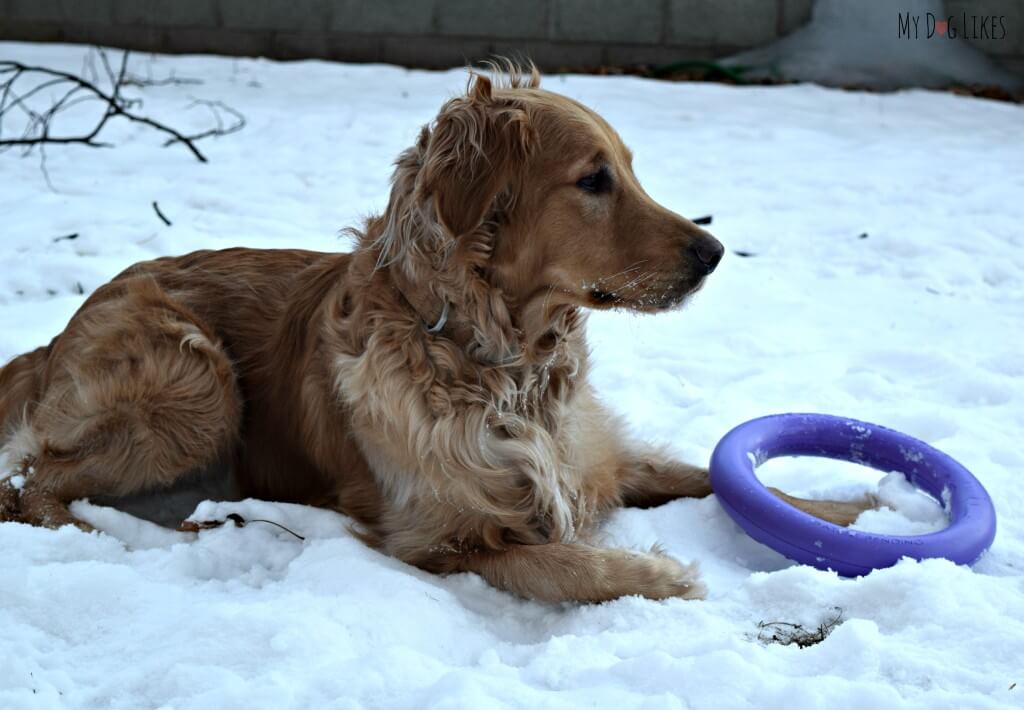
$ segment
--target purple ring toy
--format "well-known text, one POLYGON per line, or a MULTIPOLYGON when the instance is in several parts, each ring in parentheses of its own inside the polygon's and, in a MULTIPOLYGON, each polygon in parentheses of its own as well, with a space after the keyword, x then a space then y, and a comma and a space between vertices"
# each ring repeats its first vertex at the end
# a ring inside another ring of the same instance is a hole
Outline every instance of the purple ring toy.
POLYGON ((919 440, 885 427, 846 418, 819 414, 781 414, 754 419, 732 429, 716 446, 709 465, 711 486, 726 512, 753 538, 793 560, 822 569, 831 569, 846 577, 866 574, 875 569, 891 566, 904 557, 919 559, 941 557, 960 564, 972 564, 989 548, 995 536, 996 518, 992 501, 980 482, 954 459, 919 440), (950 525, 941 531, 918 536, 879 535, 840 527, 811 516, 778 499, 755 477, 754 468, 774 457, 803 455, 844 460, 887 472, 900 471, 914 485, 940 501, 949 513, 950 525))

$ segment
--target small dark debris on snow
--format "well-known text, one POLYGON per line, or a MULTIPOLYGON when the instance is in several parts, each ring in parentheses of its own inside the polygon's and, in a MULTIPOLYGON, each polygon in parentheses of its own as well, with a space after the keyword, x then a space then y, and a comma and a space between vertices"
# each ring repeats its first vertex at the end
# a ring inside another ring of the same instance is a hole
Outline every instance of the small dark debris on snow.
POLYGON ((861 233, 858 237, 858 239, 863 240, 868 238, 869 234, 865 232, 861 233))
POLYGON ((85 295, 85 290, 83 286, 80 282, 76 282, 74 292, 79 295, 85 295))
POLYGON ((746 258, 754 257, 756 254, 752 252, 748 251, 740 250, 734 250, 733 253, 737 256, 741 257, 746 258))
POLYGON ((692 219, 693 224, 702 225, 708 225, 712 224, 713 218, 712 214, 692 219))
POLYGON ((838 625, 842 623, 843 609, 834 606, 834 613, 832 617, 822 622, 815 629, 807 629, 803 625, 780 621, 772 622, 758 621, 758 633, 757 640, 763 644, 777 644, 785 646, 794 644, 801 648, 806 648, 824 641, 838 625))
POLYGON ((71 233, 71 234, 59 236, 52 238, 52 242, 57 243, 55 242, 63 241, 67 240, 68 241, 77 239, 79 237, 79 233, 71 233))

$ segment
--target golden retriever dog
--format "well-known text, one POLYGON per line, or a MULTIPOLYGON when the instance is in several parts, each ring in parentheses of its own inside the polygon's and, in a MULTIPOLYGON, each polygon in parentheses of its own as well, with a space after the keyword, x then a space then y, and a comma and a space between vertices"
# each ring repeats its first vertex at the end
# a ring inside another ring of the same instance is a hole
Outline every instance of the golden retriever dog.
MULTIPOLYGON (((658 551, 640 552, 595 546, 593 533, 602 513, 617 506, 655 506, 679 497, 709 495, 708 472, 627 440, 621 423, 602 406, 589 383, 584 310, 615 308, 653 314, 680 306, 717 267, 724 248, 711 235, 648 197, 631 169, 631 152, 598 114, 571 99, 540 89, 538 72, 507 67, 493 79, 472 73, 467 93, 449 101, 397 162, 387 210, 364 225, 353 253, 238 249, 203 251, 136 264, 93 293, 52 343, 11 360, 0 372, 0 431, 12 469, 0 484, 0 518, 53 527, 71 524, 90 529, 71 515, 68 502, 87 496, 118 496, 159 489, 220 462, 230 468, 242 495, 328 507, 352 517, 355 530, 370 546, 434 573, 475 572, 498 588, 533 599, 598 602, 624 596, 700 598, 706 593, 696 570, 658 551)), ((845 525, 865 504, 789 499, 812 514, 845 525)))

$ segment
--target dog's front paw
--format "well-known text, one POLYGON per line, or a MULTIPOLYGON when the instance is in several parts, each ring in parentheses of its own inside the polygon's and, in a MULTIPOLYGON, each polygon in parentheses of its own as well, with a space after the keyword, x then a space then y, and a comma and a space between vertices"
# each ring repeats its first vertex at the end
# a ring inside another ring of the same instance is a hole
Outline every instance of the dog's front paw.
POLYGON ((776 488, 768 489, 780 499, 801 510, 813 516, 839 526, 846 527, 854 523, 862 512, 877 509, 882 505, 879 499, 875 494, 866 494, 861 498, 849 501, 813 500, 797 498, 789 495, 776 488))
POLYGON ((644 594, 651 598, 660 599, 674 597, 686 599, 706 599, 707 589, 700 576, 698 564, 694 562, 686 565, 664 554, 655 554, 653 557, 659 569, 659 575, 652 587, 651 594, 644 594))
POLYGON ((619 597, 633 594, 656 600, 671 598, 694 599, 702 599, 706 598, 707 588, 701 580, 697 563, 685 565, 655 548, 650 554, 622 552, 629 557, 622 561, 618 574, 618 581, 621 585, 619 597))

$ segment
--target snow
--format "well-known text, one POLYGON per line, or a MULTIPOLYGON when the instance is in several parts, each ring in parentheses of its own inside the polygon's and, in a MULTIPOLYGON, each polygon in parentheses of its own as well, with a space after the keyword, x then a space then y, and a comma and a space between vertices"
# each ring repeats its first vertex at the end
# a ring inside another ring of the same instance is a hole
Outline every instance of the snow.
MULTIPOLYGON (((654 198, 686 216, 715 215, 711 229, 729 247, 755 256, 728 255, 696 300, 682 312, 649 317, 603 312, 590 318, 596 387, 637 432, 694 462, 705 462, 719 437, 741 421, 778 411, 820 411, 884 424, 922 439, 956 458, 981 479, 995 502, 1000 527, 992 550, 971 570, 942 560, 902 563, 854 581, 794 564, 745 536, 712 498, 615 513, 603 528, 608 543, 643 549, 657 543, 683 561, 699 560, 710 591, 706 602, 622 600, 595 606, 538 604, 496 591, 471 574, 437 578, 369 550, 347 533, 345 518, 329 511, 257 501, 203 503, 193 517, 200 521, 238 512, 250 523, 182 534, 83 500, 72 509, 104 533, 0 524, 0 708, 793 708, 999 708, 1024 706, 1024 495, 1021 491, 1024 368, 1019 339, 1024 319, 1024 149, 1021 106, 924 91, 871 95, 805 86, 755 87, 662 83, 622 77, 550 76, 544 84, 602 111, 634 150, 636 171, 654 198), (845 621, 823 642, 805 649, 758 643, 758 621, 822 623, 840 607, 845 621), (273 520, 306 537, 299 539, 256 518, 273 520)), ((385 205, 391 161, 464 81, 463 72, 426 73, 389 67, 138 55, 131 66, 138 75, 200 77, 204 84, 136 89, 148 113, 197 131, 211 120, 189 97, 223 100, 244 113, 250 124, 237 135, 199 144, 211 161, 205 165, 140 126, 111 123, 107 137, 117 148, 53 147, 47 153, 48 189, 36 155, 0 154, 0 361, 45 342, 62 328, 87 293, 136 260, 201 248, 242 245, 344 249, 338 229, 385 205), (151 208, 154 200, 174 224, 165 227, 151 208)), ((805 458, 769 461, 758 471, 765 482, 798 494, 848 498, 879 487, 880 475, 848 464, 805 458)), ((943 525, 939 508, 890 475, 881 482, 880 494, 900 510, 862 515, 860 529, 919 531, 943 525)), ((0 56, 79 70, 85 49, 80 47, 2 43, 0 56)))
POLYGON ((927 494, 911 485, 903 474, 897 472, 886 475, 878 484, 878 495, 884 507, 862 513, 851 528, 890 535, 920 535, 944 529, 948 524, 948 516, 941 506, 927 494))

